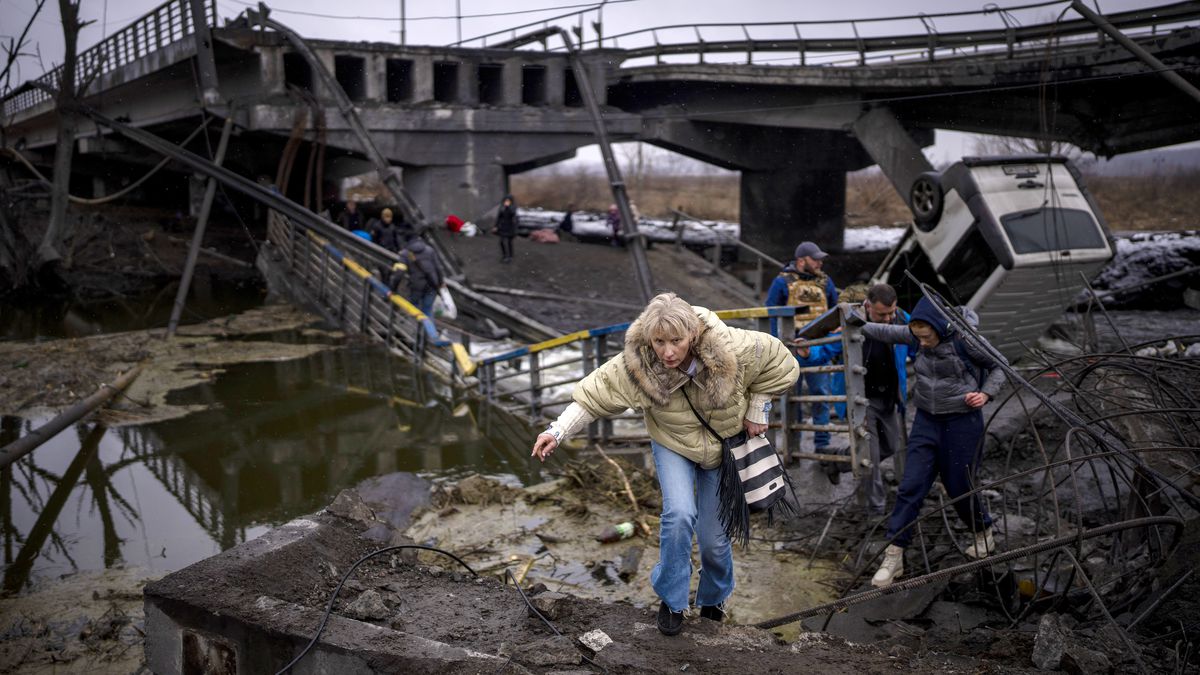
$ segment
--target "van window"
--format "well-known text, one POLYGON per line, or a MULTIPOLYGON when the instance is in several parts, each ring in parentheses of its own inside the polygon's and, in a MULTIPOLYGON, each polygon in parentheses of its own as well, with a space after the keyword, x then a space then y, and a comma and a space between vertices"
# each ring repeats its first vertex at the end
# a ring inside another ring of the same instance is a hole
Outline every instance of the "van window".
POLYGON ((1022 254, 1071 249, 1093 249, 1106 247, 1106 242, 1091 214, 1084 210, 1044 207, 1031 210, 1007 214, 1001 218, 1002 225, 1009 238, 1015 253, 1022 254))
POLYGON ((945 280, 955 296, 964 302, 970 299, 990 276, 999 264, 997 257, 985 240, 976 222, 968 231, 968 233, 954 248, 938 271, 945 280))

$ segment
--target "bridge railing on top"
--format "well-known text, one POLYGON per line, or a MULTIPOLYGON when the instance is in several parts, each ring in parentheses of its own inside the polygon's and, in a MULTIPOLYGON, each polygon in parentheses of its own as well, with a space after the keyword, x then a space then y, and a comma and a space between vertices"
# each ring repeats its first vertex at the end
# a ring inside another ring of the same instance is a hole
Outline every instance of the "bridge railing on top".
MULTIPOLYGON (((191 0, 169 0, 92 47, 80 53, 77 58, 77 83, 93 81, 105 74, 135 61, 193 34, 195 27, 191 0)), ((47 91, 34 87, 27 87, 4 103, 4 115, 8 117, 51 99, 47 91)), ((204 10, 204 21, 210 26, 217 26, 217 0, 201 0, 204 10)), ((60 66, 42 75, 36 80, 56 89, 60 87, 62 70, 60 66)))
MULTIPOLYGON (((1015 57, 1035 49, 1045 49, 1047 44, 1105 44, 1107 38, 1083 17, 1064 20, 1065 12, 1055 21, 1036 12, 1057 12, 1070 7, 1070 0, 1056 0, 1001 7, 993 3, 974 10, 848 20, 682 24, 640 29, 582 41, 581 49, 620 48, 626 60, 653 58, 655 63, 664 63, 664 57, 693 56, 704 64, 706 55, 744 53, 747 64, 790 61, 803 65, 867 65, 872 63, 922 60, 927 61, 968 56, 1015 57), (771 52, 795 54, 777 59, 754 57, 771 52), (937 23, 956 25, 952 30, 939 29, 937 23)), ((1145 36, 1200 18, 1200 3, 1193 0, 1160 6, 1108 14, 1105 19, 1121 30, 1142 29, 1145 36)), ((484 42, 509 34, 506 29, 471 39, 484 42)))

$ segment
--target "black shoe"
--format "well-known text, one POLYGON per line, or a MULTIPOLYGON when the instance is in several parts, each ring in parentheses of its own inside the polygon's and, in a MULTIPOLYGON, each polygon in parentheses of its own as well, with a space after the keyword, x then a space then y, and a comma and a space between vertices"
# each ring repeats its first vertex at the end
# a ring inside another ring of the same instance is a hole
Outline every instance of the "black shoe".
POLYGON ((671 611, 664 601, 662 602, 658 611, 657 620, 657 626, 661 633, 668 636, 673 636, 680 633, 683 625, 684 616, 682 611, 678 612, 671 611))
POLYGON ((724 621, 725 611, 722 605, 716 605, 714 606, 701 606, 699 614, 701 618, 712 620, 719 623, 724 621))

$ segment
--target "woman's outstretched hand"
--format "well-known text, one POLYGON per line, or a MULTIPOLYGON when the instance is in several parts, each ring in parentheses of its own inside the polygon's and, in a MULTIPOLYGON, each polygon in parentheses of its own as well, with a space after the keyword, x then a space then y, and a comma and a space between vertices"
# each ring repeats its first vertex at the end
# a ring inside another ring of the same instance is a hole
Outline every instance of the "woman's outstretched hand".
POLYGON ((532 450, 531 457, 537 457, 540 461, 544 462, 547 457, 553 453, 558 444, 557 440, 550 434, 543 433, 538 435, 532 450))
POLYGON ((766 432, 768 428, 768 424, 761 424, 753 422, 747 419, 743 419, 743 425, 749 435, 752 437, 760 435, 766 432))

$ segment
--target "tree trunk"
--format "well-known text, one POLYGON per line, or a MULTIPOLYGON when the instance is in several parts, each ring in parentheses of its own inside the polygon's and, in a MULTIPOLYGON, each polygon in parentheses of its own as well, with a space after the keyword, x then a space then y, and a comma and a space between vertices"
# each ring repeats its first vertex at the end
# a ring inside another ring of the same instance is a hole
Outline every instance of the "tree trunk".
POLYGON ((62 258, 59 250, 69 234, 68 218, 69 186, 75 140, 78 127, 78 118, 75 111, 77 102, 76 79, 76 53, 78 33, 82 25, 79 20, 79 4, 70 0, 59 0, 65 47, 57 100, 57 110, 59 121, 56 144, 49 220, 46 231, 38 248, 37 255, 41 268, 56 263, 62 258))

